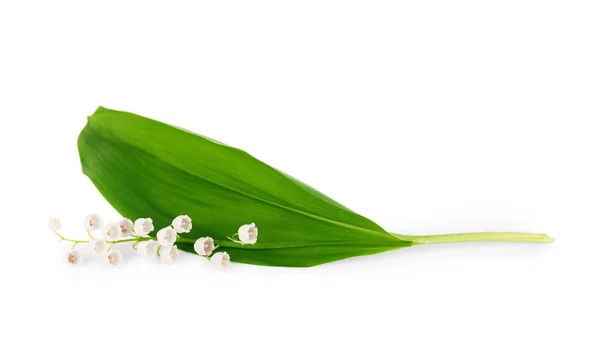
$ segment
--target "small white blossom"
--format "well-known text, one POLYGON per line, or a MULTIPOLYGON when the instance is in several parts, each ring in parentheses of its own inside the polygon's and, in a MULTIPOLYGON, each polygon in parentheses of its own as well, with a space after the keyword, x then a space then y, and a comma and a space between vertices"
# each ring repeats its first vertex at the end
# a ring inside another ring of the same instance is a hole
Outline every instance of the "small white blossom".
POLYGON ((194 250, 200 255, 205 256, 210 255, 215 248, 214 242, 212 238, 208 237, 204 237, 197 239, 195 243, 194 244, 194 250))
POLYGON ((114 266, 119 265, 122 260, 122 257, 119 251, 111 251, 107 253, 106 259, 107 263, 114 266))
POLYGON ((173 228, 178 232, 176 233, 188 233, 191 231, 192 225, 192 221, 190 217, 186 215, 182 215, 175 218, 172 223, 173 228))
POLYGON ((81 257, 79 253, 75 250, 74 249, 69 252, 68 251, 67 262, 73 265, 75 265, 81 262, 81 257))
POLYGON ((101 254, 101 253, 105 252, 106 248, 107 248, 107 244, 105 241, 101 240, 90 240, 89 245, 92 250, 93 251, 97 254, 101 254))
POLYGON ((103 221, 99 214, 95 214, 94 213, 89 215, 84 219, 84 226, 87 230, 94 231, 101 229, 103 225, 103 221))
POLYGON ((167 262, 171 262, 176 260, 179 254, 177 248, 177 246, 164 246, 158 251, 160 252, 160 256, 162 260, 167 262))
POLYGON ((158 242, 157 242, 153 240, 147 240, 149 241, 140 242, 137 246, 137 253, 143 256, 152 257, 156 254, 158 246, 158 242))
POLYGON ((123 237, 127 237, 132 235, 133 229, 133 223, 130 219, 124 218, 123 217, 118 223, 121 230, 121 233, 123 237))
POLYGON ((158 243, 162 246, 171 246, 175 243, 177 235, 177 232, 171 227, 166 227, 157 232, 157 239, 158 243))
POLYGON ((61 225, 60 220, 57 218, 50 218, 48 222, 48 227, 51 231, 56 232, 60 229, 61 225))
POLYGON ((140 218, 135 221, 134 228, 135 233, 140 236, 145 236, 149 234, 150 232, 154 230, 153 220, 150 218, 140 218))
POLYGON ((210 260, 212 264, 216 267, 220 269, 223 269, 228 266, 228 265, 230 261, 230 257, 228 253, 224 252, 217 252, 212 256, 210 260))
POLYGON ((120 225, 117 223, 110 223, 105 225, 102 231, 103 235, 106 240, 117 240, 122 237, 122 233, 120 225))
POLYGON ((250 224, 244 225, 239 228, 238 233, 241 242, 245 244, 255 244, 257 240, 258 233, 258 229, 253 222, 250 224))

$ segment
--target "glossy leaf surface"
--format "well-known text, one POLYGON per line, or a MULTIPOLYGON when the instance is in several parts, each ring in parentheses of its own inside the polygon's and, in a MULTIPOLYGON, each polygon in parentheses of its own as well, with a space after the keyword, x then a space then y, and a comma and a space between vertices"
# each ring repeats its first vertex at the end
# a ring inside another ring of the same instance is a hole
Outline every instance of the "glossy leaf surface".
MULTIPOLYGON (((157 226, 162 227, 170 224, 175 215, 188 214, 193 220, 193 230, 186 237, 212 236, 230 254, 233 261, 263 265, 305 267, 359 255, 372 254, 408 246, 413 243, 395 237, 370 220, 357 214, 308 186, 260 161, 243 151, 188 131, 130 113, 116 111, 100 107, 89 119, 78 140, 78 144, 83 172, 88 176, 101 193, 117 211, 128 218, 151 217, 157 226), (242 225, 253 221, 259 228, 259 241, 254 245, 240 245, 227 240, 242 225)), ((194 252, 190 243, 177 245, 183 250, 194 252)))

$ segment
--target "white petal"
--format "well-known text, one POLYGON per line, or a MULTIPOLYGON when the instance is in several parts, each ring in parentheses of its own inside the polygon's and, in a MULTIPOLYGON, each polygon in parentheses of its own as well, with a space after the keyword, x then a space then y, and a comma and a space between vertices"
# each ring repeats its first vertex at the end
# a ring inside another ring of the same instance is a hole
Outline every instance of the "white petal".
POLYGON ((211 255, 215 248, 214 240, 212 238, 208 237, 206 243, 205 241, 204 250, 206 254, 207 255, 211 255))
POLYGON ((152 256, 155 255, 159 245, 158 242, 157 242, 153 240, 149 240, 148 242, 147 240, 147 244, 146 246, 147 250, 152 252, 152 256))
POLYGON ((179 250, 178 252, 177 246, 172 246, 172 247, 169 252, 169 254, 171 258, 173 261, 177 259, 179 255, 179 250))
POLYGON ((247 224, 240 226, 238 230, 238 233, 247 233, 249 229, 254 225, 251 224, 247 224))
POLYGON ((194 248, 195 252, 199 255, 205 255, 204 246, 205 240, 204 238, 200 238, 196 240, 194 244, 194 248))
POLYGON ((250 239, 248 233, 244 233, 238 232, 238 236, 239 236, 241 242, 245 244, 249 243, 250 239))
POLYGON ((219 268, 223 268, 222 264, 222 260, 223 256, 222 252, 217 252, 219 253, 215 253, 210 259, 211 263, 216 267, 219 268))

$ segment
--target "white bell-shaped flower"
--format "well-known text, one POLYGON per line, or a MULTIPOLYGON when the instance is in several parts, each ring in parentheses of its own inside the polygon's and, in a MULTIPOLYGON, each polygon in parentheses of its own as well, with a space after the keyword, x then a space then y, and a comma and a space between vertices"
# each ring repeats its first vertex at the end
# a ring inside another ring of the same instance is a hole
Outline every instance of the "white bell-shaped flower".
POLYGON ((122 257, 119 251, 109 251, 106 257, 106 262, 111 265, 116 266, 120 264, 122 260, 122 257))
POLYGON ((158 242, 153 240, 150 240, 138 243, 137 248, 137 252, 142 256, 151 257, 155 256, 158 248, 158 242))
POLYGON ((150 232, 154 230, 153 220, 150 218, 140 218, 135 221, 134 226, 134 230, 137 235, 141 236, 145 236, 149 234, 150 232))
POLYGON ((210 260, 212 264, 216 267, 220 269, 223 269, 227 267, 230 262, 230 257, 228 253, 224 252, 217 252, 212 256, 210 260))
POLYGON ((132 235, 133 229, 133 223, 130 219, 124 218, 118 221, 118 223, 121 230, 121 233, 123 237, 128 237, 132 235))
POLYGON ((157 236, 157 240, 160 246, 172 246, 175 242, 177 237, 177 233, 173 228, 169 226, 162 229, 158 231, 157 236))
POLYGON ((103 235, 106 240, 117 240, 121 238, 122 236, 122 231, 120 225, 117 223, 110 223, 105 225, 102 231, 103 235))
POLYGON ((48 222, 48 227, 51 231, 56 232, 60 229, 61 225, 60 220, 57 218, 50 218, 48 222))
POLYGON ((247 224, 240 227, 238 231, 238 235, 241 242, 245 244, 255 244, 257 240, 258 234, 258 229, 253 222, 252 224, 247 224))
POLYGON ((67 261, 70 264, 75 265, 80 263, 81 261, 81 256, 78 251, 77 251, 74 249, 68 252, 67 261))
POLYGON ((202 237, 198 239, 197 239, 195 243, 194 244, 194 249, 199 255, 206 256, 211 254, 215 248, 214 240, 210 237, 202 237))
POLYGON ((178 216, 173 220, 172 224, 173 228, 178 232, 176 233, 188 233, 191 231, 192 225, 192 221, 190 217, 186 215, 180 215, 182 216, 178 216))
POLYGON ((87 230, 92 231, 100 230, 101 229, 103 225, 103 221, 100 215, 93 213, 87 216, 84 220, 84 226, 87 230))
POLYGON ((172 262, 176 260, 179 254, 177 248, 177 246, 162 246, 160 250, 159 251, 161 259, 166 262, 172 262))
POLYGON ((107 244, 105 241, 101 240, 90 240, 89 245, 91 250, 97 254, 100 254, 105 252, 107 248, 107 244))

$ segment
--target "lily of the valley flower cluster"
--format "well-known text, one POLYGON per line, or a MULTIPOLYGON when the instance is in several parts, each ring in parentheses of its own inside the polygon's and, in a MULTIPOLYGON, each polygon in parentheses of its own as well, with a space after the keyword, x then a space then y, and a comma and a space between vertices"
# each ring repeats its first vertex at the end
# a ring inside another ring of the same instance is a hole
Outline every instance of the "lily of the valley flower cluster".
MULTIPOLYGON (((115 266, 120 264, 123 260, 120 252, 112 249, 114 245, 128 242, 132 243, 132 248, 142 256, 149 257, 159 256, 164 262, 171 262, 176 260, 179 254, 176 243, 193 243, 195 252, 199 255, 207 257, 213 265, 219 268, 224 268, 230 263, 230 255, 224 251, 215 252, 219 247, 211 237, 202 237, 198 239, 186 238, 182 234, 190 233, 192 226, 192 219, 186 215, 177 216, 170 225, 159 230, 154 238, 148 235, 155 229, 152 218, 140 218, 133 222, 125 217, 117 222, 104 224, 102 218, 97 214, 90 214, 84 220, 84 225, 90 240, 79 240, 67 239, 58 233, 62 225, 58 218, 50 218, 48 225, 49 229, 58 235, 61 241, 66 241, 74 243, 71 249, 67 254, 66 259, 69 264, 76 265, 82 261, 82 256, 76 248, 77 244, 86 243, 91 252, 103 256, 107 264, 115 266), (102 235, 97 238, 92 232, 102 235)), ((258 236, 258 230, 255 223, 240 226, 237 233, 227 239, 240 244, 255 244, 258 236)))

